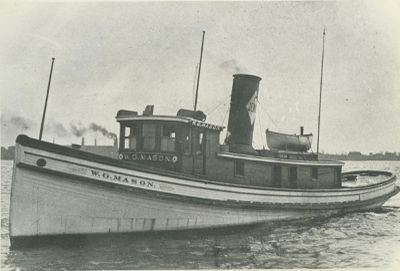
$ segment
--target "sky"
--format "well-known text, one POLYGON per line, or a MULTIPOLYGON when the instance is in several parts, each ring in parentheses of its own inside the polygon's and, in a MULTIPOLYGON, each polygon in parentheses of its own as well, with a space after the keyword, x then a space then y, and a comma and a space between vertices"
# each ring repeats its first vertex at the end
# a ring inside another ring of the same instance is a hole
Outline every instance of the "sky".
POLYGON ((229 99, 234 73, 248 73, 262 77, 254 131, 254 147, 266 146, 265 129, 289 133, 299 133, 299 126, 314 134, 313 152, 316 148, 323 29, 326 28, 324 68, 323 72, 320 150, 332 153, 342 153, 351 151, 372 152, 400 152, 400 2, 393 0, 380 1, 230 2, 119 2, 37 3, 1 2, 0 7, 0 37, 1 146, 13 145, 18 134, 25 134, 38 138, 52 57, 55 58, 43 139, 58 144, 80 143, 83 135, 87 144, 113 144, 109 133, 118 134, 119 126, 115 119, 118 109, 134 110, 141 113, 148 104, 155 105, 154 114, 175 115, 180 108, 193 109, 193 93, 196 67, 199 60, 202 32, 206 30, 199 91, 198 108, 206 113, 208 122, 226 126, 228 121, 229 99))

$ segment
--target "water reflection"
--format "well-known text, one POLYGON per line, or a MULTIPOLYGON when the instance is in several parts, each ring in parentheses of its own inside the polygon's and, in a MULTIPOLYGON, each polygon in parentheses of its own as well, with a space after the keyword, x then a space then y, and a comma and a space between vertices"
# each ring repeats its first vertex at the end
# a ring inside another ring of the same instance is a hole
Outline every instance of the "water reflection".
POLYGON ((379 262, 372 262, 369 258, 374 251, 370 245, 381 246, 384 241, 388 246, 396 240, 391 241, 394 233, 400 236, 400 231, 392 227, 400 222, 400 208, 387 207, 378 212, 360 213, 320 220, 308 220, 276 223, 245 227, 227 228, 215 230, 210 230, 161 233, 101 235, 91 235, 45 239, 41 238, 27 246, 14 248, 6 256, 5 265, 27 268, 35 264, 40 269, 145 269, 165 269, 182 268, 186 269, 219 268, 311 268, 360 266, 359 257, 364 258, 364 266, 380 266, 388 255, 375 255, 375 260, 379 259, 379 262))

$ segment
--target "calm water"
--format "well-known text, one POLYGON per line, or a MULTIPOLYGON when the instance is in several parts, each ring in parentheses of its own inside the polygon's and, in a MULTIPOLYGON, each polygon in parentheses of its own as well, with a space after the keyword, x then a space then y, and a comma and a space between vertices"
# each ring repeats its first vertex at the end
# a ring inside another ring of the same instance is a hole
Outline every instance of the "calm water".
MULTIPOLYGON (((351 214, 327 219, 264 225, 256 227, 213 231, 192 231, 180 233, 168 233, 153 235, 133 234, 113 236, 87 236, 81 240, 70 241, 13 250, 9 249, 8 220, 12 161, 1 161, 1 268, 12 269, 18 267, 23 270, 45 269, 50 270, 103 269, 146 269, 253 268, 333 268, 388 267, 400 265, 400 194, 389 200, 379 212, 370 212, 351 214)), ((352 162, 346 162, 345 170, 361 168, 390 170, 400 177, 400 162, 374 161, 352 162)))

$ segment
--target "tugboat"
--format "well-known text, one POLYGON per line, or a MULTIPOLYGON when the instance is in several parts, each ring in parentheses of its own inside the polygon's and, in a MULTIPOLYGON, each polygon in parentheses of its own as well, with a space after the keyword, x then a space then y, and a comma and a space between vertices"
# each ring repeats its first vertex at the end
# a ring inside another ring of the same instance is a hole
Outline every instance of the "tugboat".
MULTIPOLYGON (((234 74, 227 134, 224 144, 220 144, 221 131, 226 127, 206 122, 206 115, 197 109, 197 91, 194 110, 180 109, 174 116, 154 115, 154 106, 148 106, 140 116, 137 111, 119 110, 115 118, 120 123, 118 159, 102 156, 76 149, 41 141, 42 129, 38 140, 21 134, 17 137, 11 189, 10 218, 9 222, 11 246, 17 241, 32 237, 82 234, 183 230, 244 225, 274 221, 322 217, 343 213, 376 209, 398 192, 395 174, 383 171, 359 171, 342 173, 343 162, 321 159, 307 149, 277 148, 258 150, 252 147, 254 125, 260 77, 248 74, 234 74), (380 182, 361 186, 346 185, 344 181, 358 176, 380 176, 380 182)), ((197 79, 197 89, 200 76, 200 67, 197 79)), ((42 127, 46 108, 46 102, 43 116, 42 127)))
POLYGON ((51 235, 157 231, 208 228, 259 223, 270 221, 327 216, 340 213, 376 209, 398 191, 395 183, 396 177, 390 172, 365 171, 342 173, 342 162, 318 159, 314 153, 279 150, 269 151, 253 149, 252 144, 254 120, 260 77, 246 74, 235 74, 233 82, 230 113, 227 131, 228 137, 225 144, 220 144, 220 134, 224 127, 206 122, 206 116, 202 111, 179 110, 176 116, 154 115, 151 105, 140 116, 136 111, 120 110, 115 118, 120 124, 119 159, 114 159, 63 146, 41 141, 20 134, 16 141, 16 152, 12 182, 10 220, 10 235, 12 241, 24 237, 51 235), (357 187, 345 187, 341 181, 349 175, 353 176, 359 174, 383 175, 385 180, 375 184, 357 187))

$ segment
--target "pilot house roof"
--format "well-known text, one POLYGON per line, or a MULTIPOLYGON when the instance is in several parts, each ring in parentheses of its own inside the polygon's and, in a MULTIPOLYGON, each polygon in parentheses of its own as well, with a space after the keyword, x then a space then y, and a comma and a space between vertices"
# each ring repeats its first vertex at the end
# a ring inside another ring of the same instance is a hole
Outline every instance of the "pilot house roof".
POLYGON ((151 121, 174 122, 187 123, 197 127, 205 128, 205 129, 221 131, 224 129, 224 126, 217 125, 194 119, 195 118, 184 116, 178 116, 156 115, 152 115, 148 116, 142 115, 137 115, 137 113, 133 111, 125 111, 120 110, 115 118, 119 122, 142 121, 151 121))

